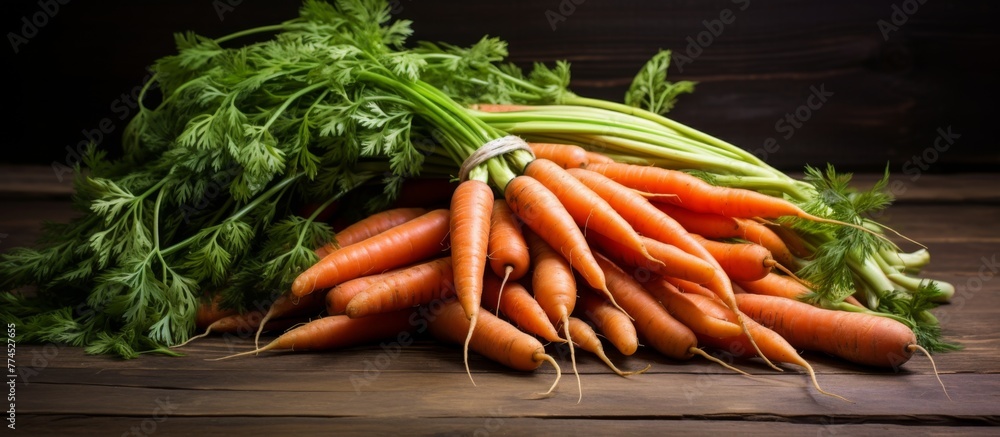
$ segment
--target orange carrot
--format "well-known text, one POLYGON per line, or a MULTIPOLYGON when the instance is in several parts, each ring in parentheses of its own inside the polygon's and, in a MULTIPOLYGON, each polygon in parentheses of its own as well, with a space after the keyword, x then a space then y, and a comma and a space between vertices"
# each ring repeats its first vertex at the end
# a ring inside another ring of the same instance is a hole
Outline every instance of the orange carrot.
POLYGON ((556 196, 573 218, 578 226, 586 232, 590 230, 600 233, 640 253, 650 261, 657 263, 662 262, 652 257, 646 249, 639 235, 626 220, 614 210, 610 204, 567 171, 551 161, 544 159, 536 159, 525 167, 524 174, 538 180, 556 196))
POLYGON ((585 166, 589 163, 589 159, 587 151, 583 148, 575 145, 554 143, 528 143, 536 159, 547 159, 559 165, 564 168, 577 168, 585 166))
MULTIPOLYGON (((736 281, 740 288, 749 293, 782 297, 800 301, 814 295, 814 291, 800 282, 790 277, 774 273, 770 273, 763 278, 751 281, 736 281)), ((857 299, 852 296, 848 296, 844 301, 853 305, 864 308, 864 307, 857 299)))
POLYGON ((904 324, 888 318, 867 314, 823 309, 795 300, 763 295, 743 294, 737 296, 737 301, 745 314, 784 337, 794 347, 831 354, 855 363, 873 366, 895 368, 909 360, 916 348, 916 338, 912 330, 904 324))
POLYGON ((330 289, 325 296, 327 315, 336 315, 345 314, 347 306, 354 297, 386 277, 400 270, 399 268, 382 273, 364 276, 346 281, 330 289))
POLYGON ((406 222, 426 213, 424 208, 396 208, 377 213, 360 220, 336 233, 335 239, 320 248, 316 249, 316 254, 321 258, 344 246, 359 242, 406 222))
POLYGON ((381 313, 396 311, 427 303, 437 299, 446 299, 454 296, 453 273, 451 257, 444 257, 408 267, 387 275, 353 297, 346 306, 345 313, 353 319, 381 313))
POLYGON ((483 306, 489 310, 502 312, 515 326, 528 333, 533 334, 552 342, 566 342, 564 338, 560 338, 555 328, 539 304, 523 286, 516 282, 508 282, 501 287, 502 281, 491 272, 487 272, 484 278, 483 299, 483 306))
POLYGON ((557 374, 556 380, 546 394, 552 393, 561 377, 561 371, 555 359, 546 353, 542 344, 532 336, 521 331, 512 325, 486 311, 482 311, 474 318, 479 326, 472 328, 460 303, 453 301, 444 305, 436 317, 428 319, 428 326, 432 335, 440 340, 460 344, 466 343, 466 332, 474 332, 471 341, 467 342, 469 348, 492 360, 515 370, 530 371, 537 369, 544 362, 549 362, 556 368, 557 374))
POLYGON ((696 348, 697 342, 695 335, 689 328, 672 317, 640 284, 609 260, 601 255, 597 255, 597 261, 604 271, 607 278, 608 288, 629 315, 635 319, 635 325, 637 332, 645 338, 654 349, 671 358, 679 360, 687 360, 693 356, 692 349, 696 348))
POLYGON ((573 338, 575 345, 598 356, 612 371, 621 376, 625 376, 642 373, 649 369, 652 365, 648 365, 643 369, 635 371, 623 371, 613 364, 613 363, 604 351, 603 345, 594 329, 588 324, 582 320, 571 316, 568 320, 569 331, 573 338))
POLYGON ((324 309, 324 305, 327 293, 325 289, 299 298, 287 292, 283 294, 273 301, 268 310, 260 321, 259 326, 254 339, 255 347, 258 346, 259 337, 265 326, 270 320, 280 318, 307 315, 315 315, 320 313, 324 309))
POLYGON ((683 293, 695 294, 699 294, 703 296, 714 298, 718 298, 718 294, 700 284, 689 281, 679 278, 668 276, 661 276, 660 278, 672 285, 683 293))
POLYGON ((294 280, 291 290, 294 295, 303 296, 319 289, 331 287, 343 282, 366 274, 379 273, 385 270, 409 264, 439 254, 447 248, 450 217, 450 211, 443 209, 438 209, 427 213, 356 244, 346 246, 330 254, 302 273, 294 280))
POLYGON ((363 344, 374 341, 408 335, 414 327, 410 320, 413 310, 407 310, 373 315, 368 317, 352 319, 344 315, 330 316, 319 318, 286 332, 270 343, 254 350, 214 359, 218 360, 254 354, 270 350, 306 350, 310 351, 338 349, 363 344))
POLYGON ((461 183, 453 195, 451 205, 452 216, 450 230, 454 276, 457 297, 470 322, 466 338, 466 345, 463 355, 468 375, 472 378, 468 365, 468 345, 473 335, 473 330, 477 325, 475 318, 480 313, 483 280, 488 252, 490 222, 494 198, 492 189, 486 182, 470 179, 461 183))
POLYGON ((651 262, 641 255, 607 236, 594 232, 587 236, 588 240, 592 241, 601 249, 601 253, 611 258, 618 264, 644 270, 651 274, 666 275, 685 279, 698 283, 708 283, 716 274, 715 267, 707 262, 676 247, 645 236, 641 237, 644 245, 652 257, 658 259, 660 263, 651 262))
POLYGON ((724 319, 713 317, 705 313, 683 293, 665 280, 659 279, 645 284, 645 288, 658 300, 662 303, 669 313, 697 334, 723 338, 737 336, 743 332, 741 327, 724 319))
MULTIPOLYGON (((741 326, 743 318, 739 311, 735 301, 731 282, 712 255, 702 246, 678 223, 653 205, 641 195, 604 175, 584 169, 570 169, 568 171, 608 201, 639 232, 651 238, 673 245, 710 263, 716 268, 716 273, 706 286, 718 295, 738 316, 741 326)), ((768 357, 761 356, 766 362, 768 357)), ((751 335, 750 342, 754 343, 751 335)))
POLYGON ((479 103, 471 106, 471 109, 489 113, 512 112, 532 109, 533 106, 526 105, 504 104, 479 103))
POLYGON ((638 350, 638 336, 632 320, 623 312, 611 304, 604 298, 583 287, 580 291, 578 301, 580 305, 579 310, 582 316, 589 320, 623 355, 632 355, 638 350))
POLYGON ((788 268, 795 268, 794 257, 786 243, 773 231, 762 224, 755 221, 709 213, 695 212, 679 206, 661 202, 655 202, 654 205, 674 219, 690 232, 711 239, 720 239, 739 238, 766 247, 777 261, 788 268))
POLYGON ((520 229, 520 224, 516 216, 503 199, 495 199, 490 220, 490 226, 488 250, 490 267, 495 274, 502 277, 505 283, 508 279, 517 280, 526 275, 529 269, 530 259, 527 243, 520 229))
POLYGON ((770 273, 776 263, 767 249, 763 246, 751 243, 725 243, 707 239, 692 233, 695 239, 706 248, 719 263, 721 267, 733 281, 751 281, 763 278, 770 273))
POLYGON ((532 177, 521 175, 512 179, 505 189, 505 199, 513 211, 524 221, 527 226, 561 254, 570 264, 573 269, 580 273, 586 282, 596 289, 607 293, 604 275, 597 263, 585 238, 573 219, 554 194, 532 177))
POLYGON ((220 308, 220 304, 222 296, 221 294, 217 294, 207 300, 202 300, 197 310, 195 327, 200 330, 208 327, 208 326, 221 319, 238 313, 237 309, 224 309, 220 308))
POLYGON ((301 322, 297 317, 290 317, 268 321, 262 324, 262 319, 263 313, 259 311, 248 311, 250 312, 232 314, 219 319, 207 326, 202 334, 189 337, 186 341, 170 347, 175 348, 184 346, 197 339, 206 337, 212 333, 235 334, 242 336, 248 336, 260 327, 260 331, 273 330, 283 330, 301 322))

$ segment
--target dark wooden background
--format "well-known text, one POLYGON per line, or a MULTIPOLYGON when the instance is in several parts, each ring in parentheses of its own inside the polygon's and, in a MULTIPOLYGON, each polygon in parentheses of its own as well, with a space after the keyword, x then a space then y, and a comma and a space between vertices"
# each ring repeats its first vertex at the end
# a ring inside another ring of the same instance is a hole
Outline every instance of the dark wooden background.
MULTIPOLYGON (((582 95, 619 100, 638 67, 660 47, 690 56, 690 61, 670 68, 671 78, 699 81, 695 95, 684 96, 672 117, 754 151, 762 148, 769 137, 777 140, 766 160, 779 168, 797 170, 804 164, 831 162, 847 170, 870 171, 889 165, 893 173, 922 172, 991 171, 1000 161, 1000 150, 992 137, 1000 67, 996 55, 1000 32, 995 22, 999 4, 985 0, 954 2, 939 0, 762 1, 758 0, 664 1, 556 0, 497 2, 392 0, 398 17, 416 20, 414 38, 468 44, 487 33, 509 40, 512 60, 522 65, 566 59, 573 63, 573 88, 582 95), (817 110, 803 110, 813 86, 833 94, 817 110), (703 33, 698 48, 692 45, 706 29, 705 21, 717 20, 728 8, 732 17, 713 35, 703 33), (798 110, 806 119, 794 131, 777 121, 798 110), (939 141, 940 150, 933 149, 939 130, 948 130, 961 136, 950 145, 939 141), (898 29, 883 32, 879 20, 898 29)), ((173 51, 172 32, 190 30, 212 37, 295 17, 299 1, 169 0, 81 2, 62 0, 3 1, 3 25, 8 44, 3 48, 6 104, 13 113, 4 118, 5 150, 0 163, 47 165, 66 162, 67 151, 103 125, 111 133, 101 135, 100 145, 113 156, 118 153, 120 132, 134 111, 118 99, 142 83, 147 64, 173 51), (32 31, 24 20, 45 23, 32 31)))

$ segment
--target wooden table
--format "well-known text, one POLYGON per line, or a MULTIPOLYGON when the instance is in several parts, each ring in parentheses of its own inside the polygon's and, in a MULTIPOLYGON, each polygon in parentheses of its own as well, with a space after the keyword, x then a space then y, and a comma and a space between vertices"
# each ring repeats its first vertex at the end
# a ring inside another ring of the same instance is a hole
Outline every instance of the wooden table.
MULTIPOLYGON (((817 369, 822 387, 853 400, 852 404, 817 393, 794 367, 778 374, 755 361, 734 362, 754 377, 740 376, 700 359, 677 363, 642 350, 632 357, 611 356, 622 368, 634 369, 653 364, 646 374, 625 378, 610 373, 598 360, 582 354, 578 357, 583 396, 580 403, 573 375, 565 375, 554 397, 534 401, 528 397, 552 384, 554 373, 547 365, 533 373, 513 372, 473 355, 470 362, 476 386, 464 372, 459 349, 421 340, 405 345, 370 346, 329 353, 275 353, 218 362, 205 360, 252 348, 250 334, 202 339, 183 349, 187 357, 146 356, 128 361, 84 354, 78 347, 17 344, 16 428, 23 435, 168 435, 172 434, 287 435, 294 433, 348 434, 520 435, 714 433, 842 435, 902 433, 992 435, 1000 421, 1000 330, 1000 280, 995 280, 1000 244, 996 226, 1000 221, 1000 174, 925 175, 916 180, 900 179, 899 199, 882 220, 928 246, 934 258, 924 274, 954 283, 959 290, 952 304, 933 310, 943 323, 945 339, 963 344, 965 350, 934 356, 951 401, 935 380, 927 357, 917 355, 895 372, 867 369, 814 353, 804 355, 817 369)), ((67 188, 42 169, 0 168, 0 251, 32 243, 42 221, 68 218, 67 188)), ((861 187, 874 179, 866 176, 857 178, 861 187)), ((568 359, 560 357, 562 368, 570 369, 568 359)))

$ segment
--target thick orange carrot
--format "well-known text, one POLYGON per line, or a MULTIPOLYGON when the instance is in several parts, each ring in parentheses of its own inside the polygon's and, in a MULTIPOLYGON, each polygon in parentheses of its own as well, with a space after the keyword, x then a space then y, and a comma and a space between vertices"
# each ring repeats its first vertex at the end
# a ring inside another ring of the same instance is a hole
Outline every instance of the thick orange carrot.
POLYGON ((702 311, 683 293, 669 283, 662 279, 657 279, 645 284, 645 288, 658 300, 662 303, 669 313, 697 334, 723 338, 737 336, 742 333, 742 328, 737 324, 732 323, 726 320, 710 316, 702 311))
POLYGON ((319 248, 315 252, 321 258, 344 246, 359 242, 406 222, 426 213, 424 208, 394 208, 371 215, 348 226, 336 233, 334 240, 319 248))
POLYGON ((452 198, 451 207, 451 230, 450 235, 456 295, 470 320, 479 312, 483 281, 488 251, 491 212, 494 200, 492 189, 484 182, 476 180, 467 180, 459 185, 452 198))
POLYGON ((478 325, 475 329, 469 326, 470 322, 465 315, 464 310, 458 302, 453 301, 445 304, 435 317, 428 319, 428 326, 432 335, 441 340, 458 344, 465 344, 466 332, 474 332, 468 347, 478 353, 496 362, 515 370, 530 371, 537 369, 543 362, 550 362, 557 370, 556 380, 546 394, 552 393, 561 377, 561 371, 556 361, 544 351, 544 347, 536 338, 521 331, 512 325, 486 311, 480 310, 480 314, 475 317, 478 325))
POLYGON ((561 254, 570 264, 573 269, 580 273, 586 282, 596 289, 607 292, 604 275, 597 263, 584 236, 571 216, 552 192, 532 177, 521 175, 510 180, 505 190, 505 199, 513 211, 524 221, 527 226, 561 254))
POLYGON ((387 275, 353 297, 346 306, 345 313, 353 319, 381 313, 396 311, 427 303, 437 299, 446 299, 454 296, 453 273, 451 257, 444 257, 408 267, 387 275))
POLYGON ((590 321, 616 348, 620 352, 624 355, 632 355, 638 350, 638 335, 634 324, 627 315, 604 298, 583 287, 580 291, 578 311, 580 315, 590 321))
POLYGON ((751 243, 725 243, 707 239, 692 233, 693 237, 709 251, 732 281, 751 281, 763 278, 771 272, 776 263, 767 249, 763 246, 751 243))
MULTIPOLYGON (((751 281, 736 281, 740 288, 748 293, 781 297, 800 301, 813 295, 815 293, 810 288, 798 281, 788 276, 771 273, 763 278, 751 281)), ((844 301, 848 303, 860 307, 864 307, 857 299, 852 296, 848 296, 844 301)))
POLYGON ((674 219, 692 234, 697 234, 709 239, 720 239, 739 238, 766 247, 777 261, 790 269, 795 267, 794 257, 786 243, 773 231, 762 224, 752 220, 733 217, 728 217, 716 214, 691 211, 683 207, 667 203, 659 202, 654 199, 654 205, 674 219))
POLYGON ((896 368, 910 359, 916 349, 916 338, 912 330, 904 324, 888 318, 868 314, 824 309, 794 300, 771 296, 748 294, 737 295, 740 308, 748 316, 782 336, 794 347, 831 354, 855 363, 872 366, 896 368))
POLYGON ((439 209, 427 213, 356 244, 346 246, 325 257, 297 277, 290 288, 295 296, 303 296, 319 289, 331 287, 343 282, 366 274, 379 273, 385 270, 405 265, 437 255, 448 248, 448 234, 451 213, 447 210, 439 209))
POLYGON ((595 354, 600 359, 613 371, 620 376, 626 376, 634 374, 643 373, 652 366, 647 364, 646 368, 636 371, 622 371, 612 362, 605 352, 602 343, 594 329, 588 324, 582 320, 571 316, 568 320, 569 331, 573 339, 573 343, 578 347, 595 354))
POLYGON ((636 330, 654 349, 671 358, 685 360, 693 356, 692 350, 698 346, 695 335, 689 328, 672 317, 662 305, 630 276, 602 255, 597 255, 597 261, 605 273, 609 289, 628 314, 635 319, 636 330))
POLYGON ((270 350, 298 350, 302 351, 329 350, 353 346, 379 340, 393 338, 408 334, 414 327, 410 320, 413 310, 404 310, 395 312, 378 314, 363 318, 351 319, 345 315, 329 316, 315 319, 283 334, 269 344, 257 349, 216 359, 217 360, 259 353, 270 350))
POLYGON ((325 298, 327 315, 336 315, 345 314, 347 306, 354 297, 391 274, 399 271, 399 269, 395 269, 383 273, 364 276, 346 281, 330 289, 327 293, 325 298))
POLYGON ((538 180, 556 196, 573 218, 578 226, 586 232, 592 231, 600 233, 641 254, 652 262, 660 263, 648 253, 639 235, 626 220, 613 209, 611 205, 600 196, 554 162, 544 159, 536 159, 525 167, 524 174, 538 180))
POLYGON ((491 213, 488 250, 490 269, 505 280, 517 280, 526 275, 529 269, 530 259, 527 244, 521 230, 521 226, 516 216, 503 199, 495 199, 491 213))
POLYGON ((589 233, 587 238, 600 248, 601 253, 612 259, 620 265, 640 269, 652 274, 665 275, 681 278, 698 283, 708 283, 716 274, 716 268, 707 262, 676 247, 645 236, 641 237, 644 245, 652 257, 658 259, 660 263, 651 262, 642 255, 612 239, 597 232, 589 233))
POLYGON ((567 261, 535 233, 527 229, 524 234, 529 246, 532 269, 532 289, 535 299, 545 312, 553 325, 562 323, 575 309, 577 298, 577 286, 574 274, 567 261))
POLYGON ((489 310, 502 312, 515 326, 528 333, 533 334, 552 342, 566 342, 560 336, 539 304, 523 286, 516 282, 506 282, 501 290, 502 280, 492 273, 488 271, 484 277, 483 300, 483 307, 489 310))

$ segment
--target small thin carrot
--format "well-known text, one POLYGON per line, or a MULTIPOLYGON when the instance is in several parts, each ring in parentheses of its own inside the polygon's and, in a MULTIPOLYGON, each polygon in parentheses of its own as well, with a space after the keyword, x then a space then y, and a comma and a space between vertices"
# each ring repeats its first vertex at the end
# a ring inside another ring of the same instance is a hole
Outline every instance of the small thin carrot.
POLYGON ((556 380, 544 395, 548 395, 553 392, 561 376, 561 370, 554 358, 546 353, 543 345, 534 337, 521 331, 509 323, 493 315, 487 311, 481 311, 475 319, 478 326, 472 329, 460 303, 453 301, 444 305, 434 318, 428 320, 428 326, 432 335, 441 340, 458 344, 465 344, 466 332, 474 332, 471 340, 467 344, 470 349, 496 362, 515 370, 532 371, 536 369, 544 362, 548 362, 554 366, 557 373, 556 380))
POLYGON ((495 199, 490 219, 490 225, 488 249, 490 268, 495 274, 502 277, 503 281, 520 279, 527 274, 530 264, 530 254, 517 217, 503 199, 495 199))
POLYGON ((402 269, 387 275, 353 297, 346 306, 345 313, 352 318, 359 318, 381 313, 396 311, 427 303, 437 299, 446 299, 454 296, 452 257, 442 257, 402 269))
POLYGON ((543 185, 532 177, 520 175, 513 178, 505 188, 505 199, 513 211, 524 221, 527 226, 561 254, 570 264, 573 269, 580 273, 586 282, 596 289, 607 294, 604 275, 597 263, 584 236, 572 217, 556 196, 543 185))
POLYGON ((616 212, 608 202, 566 170, 549 160, 538 158, 527 165, 523 173, 538 180, 556 196, 573 218, 578 226, 586 232, 591 230, 602 234, 620 243, 641 254, 650 261, 656 263, 663 262, 652 257, 643 244, 642 238, 624 218, 616 212))
POLYGON ((466 345, 463 355, 468 376, 472 379, 471 372, 468 367, 468 346, 477 324, 475 319, 480 312, 484 273, 487 262, 491 215, 494 198, 492 188, 485 182, 473 179, 469 179, 460 184, 453 195, 451 203, 452 217, 450 227, 454 279, 457 297, 470 322, 466 338, 466 345))
POLYGON ((293 295, 289 292, 284 293, 274 300, 260 322, 254 340, 255 347, 258 347, 259 336, 263 331, 265 326, 270 320, 279 318, 306 315, 315 315, 320 313, 324 308, 327 293, 325 289, 306 295, 301 298, 293 295))
POLYGON ((413 310, 404 310, 395 312, 378 314, 363 318, 351 319, 345 315, 329 316, 315 319, 283 334, 265 346, 256 349, 210 360, 214 361, 249 355, 272 350, 313 351, 338 349, 396 337, 410 332, 414 327, 410 320, 413 310))
POLYGON ((291 287, 292 293, 297 296, 303 296, 319 289, 331 287, 343 282, 363 275, 375 273, 416 262, 439 254, 448 247, 448 236, 451 213, 447 210, 439 209, 429 212, 358 243, 346 246, 328 255, 299 275, 294 281, 291 287))
POLYGON ((634 354, 637 350, 639 345, 637 332, 633 321, 623 312, 612 304, 605 298, 583 287, 578 298, 580 316, 585 318, 593 324, 596 330, 600 331, 615 347, 621 353, 626 356, 634 354))
POLYGON ((195 324, 196 328, 200 330, 206 328, 215 322, 221 319, 238 313, 237 309, 224 309, 220 307, 223 295, 218 294, 208 299, 203 299, 200 303, 196 313, 196 320, 195 324))
POLYGON ((795 259, 786 242, 773 231, 759 222, 751 220, 733 217, 728 217, 716 214, 692 211, 677 205, 654 200, 654 205, 662 211, 666 213, 691 233, 700 235, 709 239, 722 239, 739 238, 766 247, 778 262, 790 269, 795 267, 795 259))
POLYGON ((594 329, 587 323, 582 320, 571 316, 568 320, 568 328, 573 338, 573 343, 578 347, 595 354, 600 359, 614 372, 621 376, 626 376, 643 373, 652 367, 650 363, 645 368, 634 371, 622 371, 610 360, 605 351, 602 343, 594 329))
MULTIPOLYGON (((763 295, 776 296, 800 301, 815 295, 814 291, 802 283, 790 277, 775 273, 771 273, 760 279, 751 281, 736 281, 740 288, 749 293, 763 295)), ((854 296, 849 296, 843 300, 849 304, 864 308, 864 307, 854 296)))
POLYGON ((669 313, 697 334, 723 338, 740 335, 742 331, 741 327, 724 319, 713 317, 705 313, 683 293, 671 284, 663 279, 657 279, 645 284, 644 288, 650 292, 654 297, 662 303, 669 313))
POLYGON ((587 236, 588 240, 592 241, 601 249, 601 253, 611 258, 617 263, 638 269, 642 269, 652 274, 665 275, 686 279, 698 283, 707 283, 717 274, 714 266, 698 257, 669 244, 643 236, 643 243, 652 257, 658 259, 660 263, 650 262, 642 255, 621 244, 617 241, 602 234, 594 232, 587 236))
POLYGON ((691 235, 710 252, 732 281, 751 281, 763 278, 770 273, 777 263, 773 258, 770 251, 760 245, 752 243, 726 243, 704 238, 695 234, 691 235))
POLYGON ((184 346, 197 339, 206 337, 213 333, 232 334, 236 334, 247 337, 260 327, 260 331, 277 330, 282 330, 292 326, 301 320, 295 317, 290 317, 262 322, 263 313, 260 311, 247 311, 249 312, 232 314, 219 319, 207 326, 202 334, 189 337, 186 341, 170 347, 175 348, 184 346))
POLYGON ((719 298, 718 294, 700 284, 679 278, 668 276, 661 276, 660 278, 672 285, 683 293, 695 294, 699 294, 703 296, 714 298, 719 298))
POLYGON ((347 246, 364 240, 415 218, 428 212, 423 208, 395 208, 373 214, 346 227, 335 234, 334 240, 319 248, 315 251, 318 256, 322 258, 343 246, 347 246))

